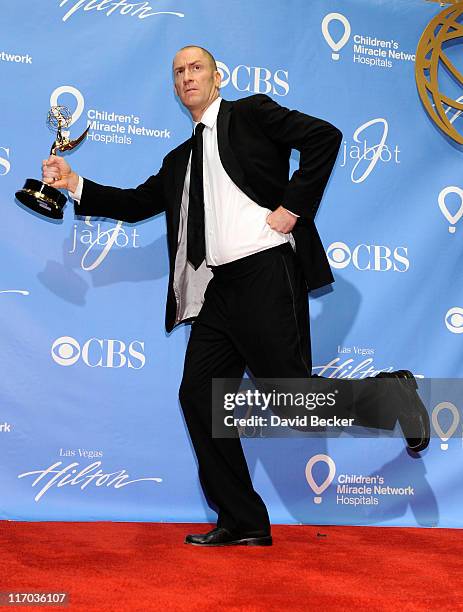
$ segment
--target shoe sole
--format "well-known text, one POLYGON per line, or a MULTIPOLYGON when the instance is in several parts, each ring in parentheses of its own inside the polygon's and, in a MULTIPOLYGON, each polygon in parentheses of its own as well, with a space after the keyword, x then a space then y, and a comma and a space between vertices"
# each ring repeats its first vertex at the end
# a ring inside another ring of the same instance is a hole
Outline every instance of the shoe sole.
POLYGON ((218 547, 239 545, 240 546, 271 546, 273 542, 271 535, 266 537, 254 538, 245 538, 224 543, 219 543, 203 544, 189 541, 185 540, 185 543, 195 546, 202 547, 218 547))

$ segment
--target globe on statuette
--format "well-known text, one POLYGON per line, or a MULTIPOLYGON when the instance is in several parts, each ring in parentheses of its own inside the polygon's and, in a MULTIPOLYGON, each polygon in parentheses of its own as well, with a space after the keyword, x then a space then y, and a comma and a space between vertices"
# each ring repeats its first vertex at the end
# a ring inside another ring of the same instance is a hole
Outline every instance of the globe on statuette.
POLYGON ((463 71, 449 57, 448 50, 452 47, 463 44, 463 1, 457 0, 446 0, 440 4, 452 4, 432 18, 426 27, 419 41, 416 53, 415 70, 415 77, 419 96, 423 105, 431 119, 439 129, 458 144, 463 144, 463 133, 459 127, 463 124, 460 118, 463 114, 463 94, 458 97, 458 88, 461 92, 463 85, 463 71), (457 96, 451 96, 449 92, 445 93, 443 83, 439 83, 440 72, 451 77, 457 89, 457 96))

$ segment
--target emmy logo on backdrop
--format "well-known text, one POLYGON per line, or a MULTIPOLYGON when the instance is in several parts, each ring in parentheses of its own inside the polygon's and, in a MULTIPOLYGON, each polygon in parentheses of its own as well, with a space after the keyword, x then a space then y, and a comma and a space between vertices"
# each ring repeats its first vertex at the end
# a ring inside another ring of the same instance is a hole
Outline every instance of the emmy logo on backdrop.
MULTIPOLYGON (((59 190, 36 179, 27 179, 22 189, 16 192, 16 198, 24 205, 32 210, 50 218, 57 219, 63 219, 63 209, 67 201, 66 196, 59 190)), ((74 149, 83 141, 87 134, 89 127, 75 140, 71 140, 63 134, 63 130, 70 126, 72 122, 72 114, 68 108, 64 106, 59 105, 57 106, 52 106, 47 117, 47 124, 50 129, 56 133, 56 137, 50 149, 50 155, 56 155, 58 151, 68 151, 74 149)))
POLYGON ((460 416, 458 410, 454 404, 450 402, 441 402, 435 406, 432 412, 432 423, 435 430, 441 440, 441 449, 445 451, 448 449, 448 440, 455 432, 460 421, 460 416), (445 432, 441 427, 439 421, 439 413, 444 410, 449 410, 452 416, 452 420, 448 429, 445 432))
POLYGON ((316 495, 313 500, 315 504, 319 504, 323 501, 321 495, 333 481, 336 473, 336 466, 334 460, 329 456, 325 454, 316 454, 307 463, 305 470, 305 474, 308 484, 316 495), (322 483, 318 484, 315 480, 312 472, 315 465, 321 462, 326 463, 329 469, 328 475, 322 483))
POLYGON ((463 134, 458 131, 455 124, 458 117, 463 114, 463 96, 455 100, 444 92, 438 81, 439 68, 450 75, 458 86, 463 87, 463 74, 453 63, 443 49, 443 45, 447 43, 448 48, 457 43, 458 39, 463 37, 463 24, 461 20, 463 16, 463 2, 459 1, 446 8, 432 19, 424 30, 417 47, 415 67, 415 75, 419 96, 428 114, 439 129, 459 144, 463 144, 463 134), (455 111, 452 117, 448 116, 451 109, 455 111))

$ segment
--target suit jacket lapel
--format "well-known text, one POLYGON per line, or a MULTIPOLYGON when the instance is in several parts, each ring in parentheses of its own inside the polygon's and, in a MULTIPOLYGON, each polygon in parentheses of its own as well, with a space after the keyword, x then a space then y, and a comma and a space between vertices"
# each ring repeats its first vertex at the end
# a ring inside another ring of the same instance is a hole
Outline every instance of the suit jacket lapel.
POLYGON ((230 178, 247 196, 257 203, 259 203, 259 199, 249 186, 246 181, 245 175, 232 149, 229 136, 230 122, 233 111, 233 103, 226 100, 222 99, 219 110, 217 121, 217 131, 219 155, 222 165, 230 178))
POLYGON ((175 163, 175 192, 173 202, 173 211, 172 220, 175 249, 177 248, 178 231, 182 198, 184 184, 189 158, 191 151, 192 143, 191 138, 184 142, 177 153, 175 163))

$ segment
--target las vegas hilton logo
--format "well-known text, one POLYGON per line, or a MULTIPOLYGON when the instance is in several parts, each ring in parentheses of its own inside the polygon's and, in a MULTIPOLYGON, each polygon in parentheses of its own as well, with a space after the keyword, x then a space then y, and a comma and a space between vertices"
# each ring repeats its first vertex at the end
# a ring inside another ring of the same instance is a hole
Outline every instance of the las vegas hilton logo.
POLYGON ((317 454, 310 458, 306 465, 305 473, 308 484, 316 495, 313 500, 315 504, 319 504, 323 501, 321 495, 326 490, 333 481, 336 473, 336 465, 333 459, 329 456, 325 454, 317 454), (328 474, 323 482, 319 485, 315 480, 313 474, 313 467, 319 463, 325 463, 328 467, 328 474))

